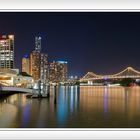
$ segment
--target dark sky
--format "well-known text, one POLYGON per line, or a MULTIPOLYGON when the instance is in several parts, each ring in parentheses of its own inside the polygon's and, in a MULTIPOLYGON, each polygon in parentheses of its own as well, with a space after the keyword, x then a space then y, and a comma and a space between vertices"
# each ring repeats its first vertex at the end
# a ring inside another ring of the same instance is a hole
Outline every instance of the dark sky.
POLYGON ((0 12, 0 34, 15 34, 15 60, 17 68, 21 68, 21 59, 24 54, 29 54, 34 48, 34 37, 38 35, 42 37, 42 52, 46 52, 49 57, 49 61, 58 60, 64 60, 68 61, 68 65, 69 75, 77 75, 82 76, 88 71, 92 71, 98 74, 105 74, 114 73, 118 72, 128 66, 131 66, 139 70, 140 70, 140 13, 129 13, 113 12, 107 13, 98 12, 100 13, 93 12, 87 13, 89 12, 70 12, 66 13, 62 12, 57 13, 53 12, 52 13, 48 12, 40 13, 42 12, 34 13, 28 12, 8 13, 4 13, 0 12))

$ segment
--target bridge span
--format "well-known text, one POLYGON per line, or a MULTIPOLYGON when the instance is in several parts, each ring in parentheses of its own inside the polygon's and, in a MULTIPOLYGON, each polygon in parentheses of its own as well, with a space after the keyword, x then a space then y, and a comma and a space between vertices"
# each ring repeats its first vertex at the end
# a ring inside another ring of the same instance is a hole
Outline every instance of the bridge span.
POLYGON ((111 79, 109 80, 114 79, 112 80, 120 79, 129 78, 136 79, 140 79, 140 72, 131 67, 127 67, 127 68, 118 73, 110 75, 99 75, 92 72, 89 72, 84 76, 80 79, 80 82, 86 82, 100 80, 106 80, 111 79))

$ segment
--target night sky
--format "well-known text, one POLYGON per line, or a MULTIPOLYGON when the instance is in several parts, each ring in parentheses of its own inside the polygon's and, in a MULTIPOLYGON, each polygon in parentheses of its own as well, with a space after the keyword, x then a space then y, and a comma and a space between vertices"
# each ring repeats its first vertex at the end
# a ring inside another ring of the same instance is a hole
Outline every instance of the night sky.
POLYGON ((109 74, 118 72, 128 66, 132 66, 138 70, 140 70, 140 13, 125 13, 113 12, 107 13, 98 12, 100 13, 93 12, 87 13, 89 12, 70 12, 66 13, 62 12, 57 13, 53 12, 52 13, 48 12, 40 13, 42 12, 34 13, 28 12, 8 13, 4 13, 0 12, 0 34, 15 34, 15 60, 16 68, 21 68, 21 59, 24 54, 28 54, 34 49, 35 45, 34 40, 35 36, 42 36, 42 52, 47 53, 49 57, 49 61, 58 60, 63 60, 68 61, 68 67, 69 75, 74 75, 83 76, 87 71, 92 71, 98 74, 109 74))

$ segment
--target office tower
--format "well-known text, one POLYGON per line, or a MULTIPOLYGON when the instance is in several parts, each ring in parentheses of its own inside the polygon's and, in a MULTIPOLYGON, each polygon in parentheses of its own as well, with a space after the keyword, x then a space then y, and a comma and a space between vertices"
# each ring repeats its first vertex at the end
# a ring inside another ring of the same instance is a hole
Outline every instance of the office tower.
POLYGON ((53 83, 58 82, 56 75, 57 73, 57 63, 54 61, 50 63, 49 66, 49 78, 50 82, 55 82, 53 83))
POLYGON ((50 73, 49 71, 50 77, 50 81, 55 83, 64 82, 67 80, 67 62, 65 61, 55 61, 57 62, 53 61, 54 62, 50 63, 50 73))
POLYGON ((41 52, 41 37, 35 37, 35 51, 37 52, 41 52))
POLYGON ((33 51, 30 55, 30 74, 34 79, 35 80, 39 80, 40 78, 40 60, 41 56, 39 52, 33 51))
POLYGON ((48 58, 47 54, 43 53, 41 53, 41 37, 35 37, 35 49, 30 55, 30 75, 33 76, 34 80, 36 81, 41 80, 41 82, 48 82, 49 80, 49 69, 48 62, 48 58))
POLYGON ((59 82, 65 82, 67 79, 67 61, 57 61, 57 72, 58 76, 57 77, 59 82))
POLYGON ((0 68, 13 69, 14 67, 14 35, 4 35, 0 36, 0 68))
POLYGON ((40 68, 41 60, 41 52, 40 54, 41 50, 41 37, 35 37, 35 50, 31 52, 33 53, 30 54, 30 75, 35 79, 33 80, 37 80, 36 81, 40 79, 40 72, 41 66, 40 68))
POLYGON ((48 82, 49 80, 49 69, 48 62, 48 58, 47 54, 45 54, 41 53, 40 67, 40 76, 41 82, 48 82))
POLYGON ((30 64, 29 57, 28 55, 24 55, 22 59, 22 72, 27 72, 25 73, 30 74, 29 67, 29 62, 30 64))

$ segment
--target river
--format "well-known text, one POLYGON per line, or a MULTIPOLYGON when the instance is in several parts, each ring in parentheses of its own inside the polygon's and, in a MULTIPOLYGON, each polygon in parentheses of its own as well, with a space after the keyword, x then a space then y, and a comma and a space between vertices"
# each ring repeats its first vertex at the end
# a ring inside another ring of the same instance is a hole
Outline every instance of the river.
POLYGON ((26 94, 20 93, 16 93, 12 95, 0 99, 0 127, 3 128, 140 128, 140 87, 104 87, 82 86, 81 87, 75 86, 67 87, 69 86, 61 86, 57 88, 57 92, 55 95, 53 87, 51 87, 50 98, 36 99, 30 99, 26 98, 26 94))

